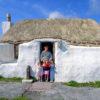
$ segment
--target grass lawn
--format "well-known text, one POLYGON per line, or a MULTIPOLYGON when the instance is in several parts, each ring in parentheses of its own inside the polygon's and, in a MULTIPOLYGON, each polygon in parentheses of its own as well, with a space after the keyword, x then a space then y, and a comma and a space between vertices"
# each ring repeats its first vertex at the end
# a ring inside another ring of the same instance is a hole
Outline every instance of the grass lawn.
POLYGON ((5 78, 1 76, 0 77, 0 81, 9 82, 21 82, 22 80, 22 78, 15 77, 11 78, 5 78))
POLYGON ((2 98, 0 98, 0 100, 29 100, 27 97, 23 96, 24 97, 20 96, 18 97, 16 97, 12 99, 2 98))
POLYGON ((100 81, 90 82, 83 83, 79 83, 75 81, 71 81, 69 82, 65 82, 64 85, 75 87, 91 87, 100 88, 100 81))
MULTIPOLYGON (((2 76, 0 76, 0 81, 7 82, 22 82, 22 79, 24 78, 16 77, 10 78, 6 78, 2 76)), ((32 80, 33 78, 33 82, 36 82, 38 80, 34 77, 31 77, 32 80)))

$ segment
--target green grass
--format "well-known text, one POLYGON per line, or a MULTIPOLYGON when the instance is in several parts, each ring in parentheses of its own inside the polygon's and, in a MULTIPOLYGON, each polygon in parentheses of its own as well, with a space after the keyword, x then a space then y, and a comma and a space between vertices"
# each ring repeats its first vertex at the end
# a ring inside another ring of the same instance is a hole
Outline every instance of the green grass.
POLYGON ((25 96, 21 97, 23 96, 18 96, 20 97, 16 97, 13 99, 11 100, 30 100, 25 96))
POLYGON ((8 100, 8 99, 3 97, 1 98, 0 99, 1 100, 8 100))
POLYGON ((23 96, 18 96, 20 97, 16 97, 12 99, 8 99, 4 97, 2 98, 0 98, 0 100, 30 100, 25 96, 21 97, 23 96))
POLYGON ((83 83, 79 83, 75 81, 72 81, 64 83, 64 85, 75 87, 91 87, 100 88, 100 81, 90 82, 83 83))
MULTIPOLYGON (((7 78, 6 78, 2 76, 0 76, 0 81, 9 82, 21 82, 22 80, 23 79, 19 77, 7 78)), ((36 82, 38 80, 34 77, 31 77, 32 80, 33 78, 33 82, 36 82)))
POLYGON ((22 80, 22 78, 16 77, 10 78, 6 78, 2 76, 0 76, 0 81, 9 82, 21 82, 22 80))

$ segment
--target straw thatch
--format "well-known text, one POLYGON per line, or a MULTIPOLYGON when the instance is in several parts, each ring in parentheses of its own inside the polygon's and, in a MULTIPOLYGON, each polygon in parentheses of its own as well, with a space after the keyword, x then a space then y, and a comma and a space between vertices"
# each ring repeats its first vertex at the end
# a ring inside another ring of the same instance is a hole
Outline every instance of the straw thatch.
POLYGON ((28 20, 22 21, 17 23, 13 26, 11 28, 2 38, 1 42, 13 42, 13 43, 26 41, 30 41, 37 38, 56 38, 65 40, 71 43, 82 44, 93 44, 100 45, 100 28, 99 24, 98 24, 93 20, 87 19, 89 20, 75 19, 58 19, 52 20, 48 19, 50 20, 28 20))

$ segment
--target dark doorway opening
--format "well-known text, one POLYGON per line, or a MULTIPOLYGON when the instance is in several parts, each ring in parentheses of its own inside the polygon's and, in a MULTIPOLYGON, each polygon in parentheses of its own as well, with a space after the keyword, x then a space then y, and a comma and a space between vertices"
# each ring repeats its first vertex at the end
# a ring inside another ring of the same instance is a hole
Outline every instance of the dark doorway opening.
POLYGON ((19 44, 14 44, 14 58, 17 59, 18 59, 18 54, 19 44))
POLYGON ((41 47, 40 53, 44 50, 44 46, 48 46, 49 48, 49 50, 52 54, 53 56, 54 52, 54 43, 52 42, 41 42, 41 46, 40 49, 41 47))

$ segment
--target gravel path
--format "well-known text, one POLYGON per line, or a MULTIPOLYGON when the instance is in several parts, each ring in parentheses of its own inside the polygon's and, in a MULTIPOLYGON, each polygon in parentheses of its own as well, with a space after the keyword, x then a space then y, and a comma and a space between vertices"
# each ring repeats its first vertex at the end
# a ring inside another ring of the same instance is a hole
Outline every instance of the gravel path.
POLYGON ((29 99, 30 100, 100 100, 100 89, 98 88, 94 88, 86 87, 80 88, 65 86, 60 83, 42 83, 39 82, 31 84, 13 83, 0 83, 0 97, 4 97, 11 98, 9 99, 16 97, 14 96, 19 96, 24 95, 28 97, 29 99))

